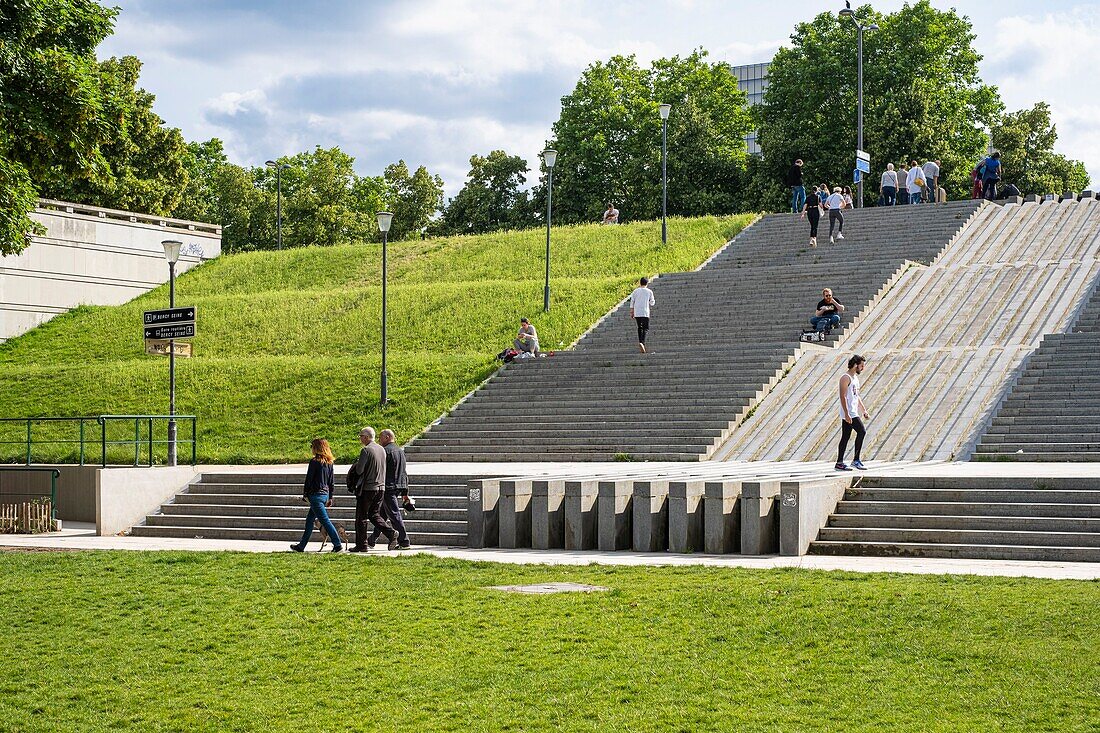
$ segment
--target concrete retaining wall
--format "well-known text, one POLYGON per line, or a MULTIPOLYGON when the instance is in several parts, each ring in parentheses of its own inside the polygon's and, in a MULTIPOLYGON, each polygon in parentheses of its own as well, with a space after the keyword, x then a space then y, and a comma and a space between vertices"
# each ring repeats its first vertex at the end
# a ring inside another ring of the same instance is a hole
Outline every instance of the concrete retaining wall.
POLYGON ((127 531, 182 490, 200 474, 197 468, 190 466, 154 468, 96 468, 95 509, 97 535, 112 535, 127 531))
POLYGON ((169 272, 161 244, 165 238, 183 241, 177 275, 221 253, 221 226, 41 199, 31 218, 46 227, 46 235, 32 237, 31 244, 20 254, 0 257, 0 342, 18 335, 78 305, 118 305, 167 282, 169 272))

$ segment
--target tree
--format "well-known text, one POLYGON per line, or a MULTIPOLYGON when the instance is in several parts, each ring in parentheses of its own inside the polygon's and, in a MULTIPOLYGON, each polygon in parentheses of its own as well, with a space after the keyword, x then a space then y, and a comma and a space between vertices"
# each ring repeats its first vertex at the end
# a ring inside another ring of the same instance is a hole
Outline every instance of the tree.
POLYGON ((53 173, 96 178, 106 172, 106 161, 100 149, 106 133, 95 48, 110 34, 117 9, 107 9, 90 0, 0 0, 0 254, 20 252, 29 242, 29 236, 42 230, 28 216, 39 194, 39 183, 53 173))
POLYGON ((439 223, 438 231, 449 234, 462 233, 482 233, 532 225, 536 223, 532 218, 526 191, 522 190, 529 169, 526 161, 518 156, 510 156, 502 150, 494 150, 486 156, 473 155, 470 159, 470 170, 465 185, 447 206, 439 223))
MULTIPOLYGON (((866 23, 877 23, 880 29, 864 35, 864 149, 870 153, 873 170, 881 171, 887 162, 897 163, 911 159, 941 159, 948 195, 961 198, 969 193, 969 172, 986 149, 986 133, 1003 109, 996 89, 981 83, 971 22, 953 10, 938 11, 926 0, 921 0, 885 16, 864 5, 856 14, 866 23)), ((781 210, 790 195, 781 183, 794 158, 804 158, 806 175, 811 181, 838 184, 852 180, 857 125, 857 36, 852 22, 833 13, 821 13, 811 22, 797 24, 789 47, 779 49, 770 67, 764 101, 757 111, 763 159, 753 184, 758 187, 747 199, 764 203, 767 208, 781 210)), ((877 197, 877 178, 873 173, 865 190, 866 203, 877 197)))
MULTIPOLYGON (((744 136, 753 128, 746 100, 727 64, 707 62, 707 53, 700 49, 685 58, 658 59, 647 70, 641 67, 634 56, 617 56, 588 66, 572 93, 562 99, 562 113, 553 128, 551 146, 561 150, 555 170, 554 217, 564 222, 597 221, 607 203, 614 202, 629 218, 655 218, 661 214, 661 121, 657 109, 662 102, 674 105, 669 122, 669 213, 725 213, 732 210, 732 180, 744 169, 745 155, 744 136), (704 172, 718 174, 710 179, 704 172)), ((541 186, 535 191, 535 210, 544 209, 545 194, 541 186)))
MULTIPOLYGON (((220 224, 222 228, 222 251, 226 253, 256 248, 253 243, 258 232, 253 232, 253 212, 263 209, 267 194, 254 186, 252 172, 229 162, 220 139, 214 138, 208 141, 189 143, 187 147, 187 184, 180 202, 171 214, 178 218, 220 224)), ((265 236, 270 227, 262 227, 265 236)))
POLYGON ((411 176, 404 160, 399 161, 386 167, 383 176, 386 191, 385 196, 386 204, 394 215, 389 238, 394 239, 405 238, 418 233, 427 228, 433 217, 443 204, 443 179, 430 173, 421 165, 411 176))
MULTIPOLYGON (((329 246, 361 241, 370 238, 376 229, 375 214, 383 205, 383 184, 380 178, 361 178, 354 171, 354 158, 335 147, 327 149, 317 145, 314 151, 278 159, 276 163, 290 165, 282 171, 283 219, 283 238, 285 247, 302 246, 329 246)), ((258 168, 253 171, 255 183, 264 194, 260 206, 253 210, 252 230, 256 235, 256 248, 274 248, 276 244, 276 218, 277 176, 274 169, 258 168)))
POLYGON ((1089 185, 1089 177, 1083 163, 1069 159, 1053 150, 1057 137, 1056 127, 1051 119, 1050 108, 1046 102, 1039 102, 1029 109, 1006 114, 993 127, 991 136, 993 146, 1000 151, 1005 164, 1003 182, 1013 184, 1024 194, 1061 193, 1065 191, 1079 192, 1089 185))

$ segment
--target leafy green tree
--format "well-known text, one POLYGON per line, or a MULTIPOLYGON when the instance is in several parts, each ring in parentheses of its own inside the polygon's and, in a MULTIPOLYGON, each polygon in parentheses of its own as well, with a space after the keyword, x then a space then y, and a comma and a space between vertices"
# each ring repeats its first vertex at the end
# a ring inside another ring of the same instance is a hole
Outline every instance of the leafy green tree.
POLYGON ((188 183, 180 202, 171 214, 178 218, 220 224, 222 228, 222 250, 227 253, 257 248, 254 242, 259 237, 267 237, 269 228, 258 219, 259 231, 253 231, 253 213, 264 209, 268 194, 254 186, 253 172, 228 161, 221 140, 214 138, 208 141, 189 143, 186 162, 188 183))
MULTIPOLYGON (((327 246, 361 241, 370 237, 376 228, 374 216, 383 204, 383 185, 381 179, 361 178, 354 171, 354 158, 335 147, 327 149, 317 145, 314 151, 278 159, 276 163, 289 165, 282 172, 282 187, 283 239, 284 247, 303 246, 327 246)), ((251 226, 256 248, 274 248, 277 243, 276 232, 277 176, 274 169, 258 168, 253 171, 255 183, 264 194, 257 207, 253 209, 251 226)))
MULTIPOLYGON (((871 156, 873 171, 881 172, 887 162, 941 159, 948 196, 963 197, 969 192, 969 171, 985 150, 987 139, 983 129, 989 129, 1003 110, 996 88, 981 83, 970 20, 952 10, 937 10, 926 0, 920 0, 886 16, 865 5, 855 12, 866 24, 877 23, 881 29, 864 33, 864 148, 871 156)), ((851 181, 857 138, 857 34, 852 22, 831 12, 797 25, 789 46, 779 49, 768 71, 768 89, 757 113, 763 160, 752 181, 755 188, 745 199, 779 211, 790 198, 782 179, 795 158, 803 158, 807 177, 815 183, 824 181, 835 185, 851 181)), ((867 204, 877 198, 877 173, 872 173, 864 190, 867 204)))
POLYGON ((493 150, 486 156, 473 155, 470 159, 470 170, 465 185, 446 207, 439 222, 438 231, 446 234, 480 233, 531 226, 536 223, 531 214, 527 192, 522 189, 529 169, 526 161, 520 157, 509 155, 502 150, 493 150))
POLYGON ((443 205, 443 181, 439 176, 430 174, 425 167, 421 166, 411 175, 404 159, 386 167, 383 176, 385 187, 385 202, 394 216, 389 236, 392 239, 408 238, 419 233, 428 227, 432 219, 443 205))
POLYGON ((142 64, 135 56, 103 60, 99 66, 99 80, 102 98, 103 122, 107 136, 99 147, 106 162, 101 175, 94 178, 67 175, 60 171, 43 182, 43 189, 50 197, 89 204, 167 216, 181 200, 186 183, 188 150, 179 129, 166 127, 163 120, 151 110, 155 97, 137 86, 142 64))
POLYGON ((1051 119, 1050 108, 1046 102, 1039 102, 1031 108, 1006 114, 993 127, 991 133, 992 145, 1000 151, 1005 165, 1003 182, 1014 184, 1024 194, 1061 193, 1068 190, 1078 192, 1088 187, 1089 177, 1083 163, 1072 160, 1054 152, 1054 145, 1057 140, 1056 128, 1051 119))
POLYGON ((109 171, 99 146, 108 138, 95 47, 110 34, 117 9, 104 8, 91 0, 0 0, 0 254, 20 252, 29 242, 30 234, 42 231, 28 216, 39 193, 39 184, 54 174, 97 179, 109 171))
MULTIPOLYGON (((669 196, 670 213, 725 213, 733 209, 732 181, 743 171, 746 155, 743 137, 753 128, 746 100, 727 64, 707 62, 707 53, 701 49, 684 58, 658 59, 647 69, 641 67, 634 56, 615 56, 608 61, 591 64, 584 72, 573 92, 562 99, 562 113, 553 128, 551 146, 560 151, 555 171, 554 217, 564 222, 598 221, 607 203, 615 203, 625 218, 655 218, 661 211, 661 120, 657 109, 662 102, 674 105, 668 124, 669 196)), ((535 191, 535 211, 544 210, 545 194, 541 186, 535 191)))

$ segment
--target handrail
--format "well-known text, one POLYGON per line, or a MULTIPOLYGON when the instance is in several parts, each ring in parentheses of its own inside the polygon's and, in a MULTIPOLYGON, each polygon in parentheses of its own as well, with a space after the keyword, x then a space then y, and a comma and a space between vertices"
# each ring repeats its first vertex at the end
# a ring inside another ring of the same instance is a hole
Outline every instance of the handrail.
POLYGON ((0 466, 0 471, 14 472, 18 473, 25 472, 31 473, 38 472, 49 472, 51 475, 50 482, 51 486, 50 490, 51 504, 51 530, 56 526, 57 516, 57 480, 60 476, 60 470, 56 468, 18 467, 0 466))
POLYGON ((100 426, 100 465, 107 466, 108 445, 134 445, 134 467, 142 464, 140 455, 143 443, 147 446, 148 456, 147 466, 154 466, 154 446, 168 444, 169 440, 153 440, 153 421, 183 421, 191 423, 191 439, 177 438, 176 443, 191 443, 191 466, 197 462, 197 415, 157 415, 151 414, 129 415, 114 415, 108 414, 97 416, 0 418, 0 423, 24 423, 26 427, 25 436, 22 440, 0 440, 0 445, 25 445, 25 465, 32 464, 34 439, 33 430, 34 423, 53 423, 66 422, 79 424, 79 439, 52 438, 38 441, 57 445, 72 444, 79 445, 79 465, 86 465, 86 449, 89 443, 94 447, 94 438, 88 439, 84 423, 93 421, 100 426), (108 440, 107 429, 110 423, 127 422, 134 421, 134 437, 123 440, 108 440), (141 435, 142 422, 146 425, 147 440, 143 441, 141 435))

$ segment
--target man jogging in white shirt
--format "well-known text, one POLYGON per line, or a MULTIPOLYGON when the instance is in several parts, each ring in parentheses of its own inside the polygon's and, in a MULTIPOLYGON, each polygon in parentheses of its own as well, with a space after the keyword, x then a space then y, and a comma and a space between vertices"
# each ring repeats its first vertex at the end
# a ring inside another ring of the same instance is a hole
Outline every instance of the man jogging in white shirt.
POLYGON ((649 326, 650 308, 655 304, 654 295, 648 287, 648 278, 642 277, 639 281, 639 286, 629 295, 630 309, 630 315, 635 321, 637 326, 639 349, 641 353, 647 353, 645 342, 649 326))
POLYGON ((859 375, 864 371, 866 359, 859 355, 853 355, 848 362, 848 371, 840 377, 839 388, 840 410, 842 434, 838 449, 838 456, 835 469, 839 471, 849 471, 853 469, 866 470, 860 458, 861 450, 866 431, 861 419, 868 419, 869 415, 860 395, 860 384, 859 375), (853 430, 856 434, 854 449, 854 459, 851 467, 844 463, 844 455, 853 430))

